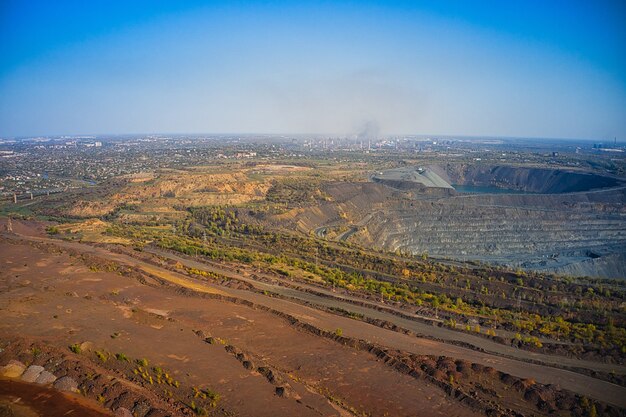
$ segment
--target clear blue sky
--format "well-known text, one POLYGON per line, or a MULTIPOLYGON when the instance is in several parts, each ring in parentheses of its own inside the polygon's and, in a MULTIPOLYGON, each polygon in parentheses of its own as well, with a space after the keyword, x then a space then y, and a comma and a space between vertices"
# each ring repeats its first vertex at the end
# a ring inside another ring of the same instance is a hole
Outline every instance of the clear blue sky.
POLYGON ((271 2, 131 1, 56 1, 0 0, 0 136, 55 134, 181 132, 352 133, 367 123, 376 123, 383 133, 395 133, 586 138, 626 138, 626 4, 623 0, 553 1, 514 0, 378 2, 271 2))

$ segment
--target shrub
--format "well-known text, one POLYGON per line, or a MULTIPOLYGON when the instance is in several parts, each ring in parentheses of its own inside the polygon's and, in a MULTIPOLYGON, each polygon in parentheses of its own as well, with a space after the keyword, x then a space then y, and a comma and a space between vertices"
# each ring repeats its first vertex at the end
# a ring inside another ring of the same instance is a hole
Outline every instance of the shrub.
POLYGON ((108 355, 103 351, 96 350, 95 353, 98 358, 101 362, 106 362, 108 359, 108 355))
POLYGON ((210 402, 211 407, 216 407, 217 403, 220 399, 220 394, 216 392, 209 389, 205 389, 204 391, 207 396, 207 398, 210 402))

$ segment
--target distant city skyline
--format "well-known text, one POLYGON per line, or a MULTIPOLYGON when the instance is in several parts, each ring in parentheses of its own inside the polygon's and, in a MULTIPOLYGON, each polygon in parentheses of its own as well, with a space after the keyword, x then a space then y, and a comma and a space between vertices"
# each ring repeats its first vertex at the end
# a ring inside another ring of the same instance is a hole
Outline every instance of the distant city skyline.
POLYGON ((623 141, 626 136, 626 5, 621 1, 512 1, 322 2, 98 1, 6 1, 0 3, 0 137, 91 134, 180 133, 357 134, 367 128, 383 134, 448 135, 498 137, 541 137, 623 141))

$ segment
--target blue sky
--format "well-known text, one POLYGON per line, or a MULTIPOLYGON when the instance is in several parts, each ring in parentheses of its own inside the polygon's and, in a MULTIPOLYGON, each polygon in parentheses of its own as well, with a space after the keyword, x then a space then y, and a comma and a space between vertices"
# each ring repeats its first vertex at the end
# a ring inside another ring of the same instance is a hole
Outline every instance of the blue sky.
POLYGON ((383 133, 432 134, 605 139, 626 137, 626 5, 624 1, 500 1, 324 2, 76 1, 0 0, 0 136, 103 133, 212 133, 239 132, 351 134, 367 123, 376 123, 383 133))

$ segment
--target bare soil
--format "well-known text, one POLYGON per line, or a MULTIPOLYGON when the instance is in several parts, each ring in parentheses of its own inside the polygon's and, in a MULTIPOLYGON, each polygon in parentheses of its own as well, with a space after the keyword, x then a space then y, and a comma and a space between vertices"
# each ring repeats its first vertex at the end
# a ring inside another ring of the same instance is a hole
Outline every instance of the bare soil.
MULTIPOLYGON (((311 415, 351 415, 348 410, 375 415, 415 415, 417 409, 428 415, 470 415, 476 413, 450 398, 437 387, 397 373, 367 352, 359 352, 328 340, 299 331, 270 313, 221 301, 190 297, 111 272, 94 272, 75 258, 65 253, 50 253, 33 246, 2 242, 3 266, 1 276, 0 312, 3 319, 0 325, 0 337, 5 341, 27 336, 62 349, 74 344, 88 342, 92 349, 124 354, 130 358, 146 358, 150 363, 170 370, 182 385, 210 389, 220 394, 219 408, 236 415, 274 416, 311 415), (249 352, 256 367, 248 369, 219 343, 209 344, 195 334, 198 329, 249 352), (256 369, 262 365, 275 369, 289 385, 287 397, 278 395, 281 391, 256 369)), ((190 399, 184 397, 179 400, 185 404, 190 399)))

